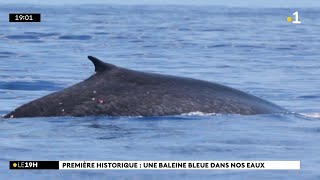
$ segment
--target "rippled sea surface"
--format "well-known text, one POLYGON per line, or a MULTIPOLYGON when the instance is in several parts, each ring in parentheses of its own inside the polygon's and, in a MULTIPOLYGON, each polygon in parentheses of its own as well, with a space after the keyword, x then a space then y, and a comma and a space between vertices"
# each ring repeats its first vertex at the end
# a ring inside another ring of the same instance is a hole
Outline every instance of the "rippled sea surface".
POLYGON ((167 117, 87 117, 25 118, 0 121, 0 175, 1 179, 25 178, 36 179, 90 179, 94 178, 163 179, 215 179, 320 179, 319 165, 320 157, 320 28, 319 9, 298 9, 302 24, 296 25, 286 22, 286 17, 297 9, 269 9, 231 8, 208 6, 111 6, 102 5, 64 6, 0 5, 0 115, 4 114, 27 102, 82 81, 94 73, 94 67, 85 56, 93 55, 113 64, 142 71, 175 75, 217 82, 245 91, 273 102, 290 110, 293 114, 279 114, 246 116, 236 115, 207 115, 195 114, 167 117), (9 160, 301 160, 301 171, 247 171, 243 170, 195 171, 178 170, 166 171, 104 171, 8 171, 9 160), (9 12, 40 12, 42 16, 42 23, 8 23, 9 12))

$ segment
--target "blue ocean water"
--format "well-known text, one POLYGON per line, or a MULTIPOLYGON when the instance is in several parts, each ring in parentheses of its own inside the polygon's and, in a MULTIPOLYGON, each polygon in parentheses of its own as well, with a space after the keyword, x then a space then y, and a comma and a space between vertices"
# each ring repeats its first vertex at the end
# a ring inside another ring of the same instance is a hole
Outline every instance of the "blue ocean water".
POLYGON ((93 74, 95 68, 85 56, 93 55, 113 64, 142 71, 175 75, 217 82, 245 91, 273 102, 286 108, 295 113, 289 114, 259 115, 254 116, 193 114, 168 117, 87 117, 25 118, 0 121, 1 179, 55 179, 59 178, 68 179, 116 178, 129 179, 213 179, 319 179, 320 147, 320 82, 320 26, 319 9, 299 9, 299 13, 302 24, 296 25, 286 22, 286 18, 298 9, 259 8, 238 8, 210 6, 152 6, 70 5, 66 6, 0 5, 0 115, 4 114, 25 103, 81 81, 93 74), (301 160, 301 171, 247 171, 243 170, 195 171, 178 170, 166 171, 59 171, 8 171, 9 160, 301 160), (42 16, 42 23, 8 23, 8 12, 40 12, 42 16))

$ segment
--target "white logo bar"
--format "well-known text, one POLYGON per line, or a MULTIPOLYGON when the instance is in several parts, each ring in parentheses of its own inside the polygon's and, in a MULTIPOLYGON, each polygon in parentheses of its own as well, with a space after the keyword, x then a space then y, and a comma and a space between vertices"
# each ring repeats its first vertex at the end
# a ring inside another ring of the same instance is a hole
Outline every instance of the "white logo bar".
POLYGON ((253 170, 300 170, 300 161, 59 161, 59 169, 68 170, 74 170, 79 169, 84 170, 96 170, 100 169, 107 170, 181 170, 232 170, 236 169, 253 170))

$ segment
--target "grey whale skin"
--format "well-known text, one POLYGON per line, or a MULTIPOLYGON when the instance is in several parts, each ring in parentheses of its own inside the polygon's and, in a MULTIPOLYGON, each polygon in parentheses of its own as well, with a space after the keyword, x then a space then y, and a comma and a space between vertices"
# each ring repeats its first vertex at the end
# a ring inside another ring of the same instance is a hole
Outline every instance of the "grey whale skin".
POLYGON ((196 79, 142 72, 123 68, 110 64, 104 62, 92 56, 88 56, 95 66, 95 74, 83 81, 61 91, 52 93, 23 105, 6 115, 5 118, 34 117, 69 116, 95 116, 99 115, 116 116, 154 116, 177 115, 193 112, 252 115, 257 114, 269 114, 281 112, 285 112, 284 109, 272 103, 235 89, 219 84, 196 79))

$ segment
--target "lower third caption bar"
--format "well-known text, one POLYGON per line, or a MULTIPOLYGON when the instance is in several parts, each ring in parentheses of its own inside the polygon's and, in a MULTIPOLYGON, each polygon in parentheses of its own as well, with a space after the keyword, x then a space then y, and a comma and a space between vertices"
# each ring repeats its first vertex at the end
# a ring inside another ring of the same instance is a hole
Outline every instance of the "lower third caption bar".
POLYGON ((183 170, 232 170, 236 169, 253 170, 300 170, 300 161, 10 161, 9 169, 49 169, 72 170, 99 170, 97 169, 106 170, 178 170, 176 169, 183 170))

